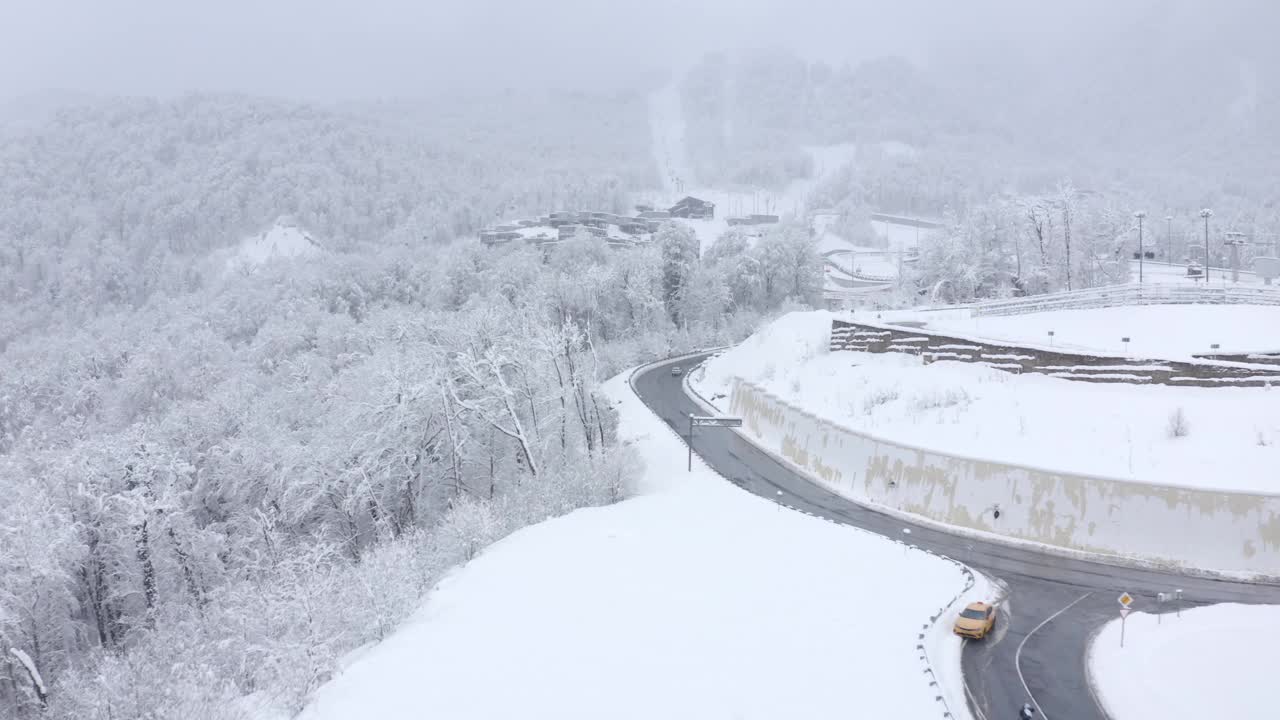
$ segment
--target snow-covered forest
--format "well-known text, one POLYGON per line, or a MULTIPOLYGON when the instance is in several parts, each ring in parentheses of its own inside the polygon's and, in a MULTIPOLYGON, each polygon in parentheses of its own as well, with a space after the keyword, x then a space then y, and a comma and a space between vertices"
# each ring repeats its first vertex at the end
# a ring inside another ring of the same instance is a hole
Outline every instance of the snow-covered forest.
POLYGON ((621 209, 625 188, 645 183, 650 176, 643 94, 607 96, 512 92, 496 97, 456 94, 429 101, 323 107, 285 101, 221 95, 193 95, 174 100, 110 99, 56 111, 46 124, 23 127, 0 139, 0 197, 11 198, 0 206, 0 348, 29 328, 96 315, 110 308, 136 308, 153 295, 184 292, 207 282, 207 270, 197 267, 209 250, 229 245, 287 213, 338 251, 368 245, 439 243, 471 234, 485 224, 562 205, 621 209))
POLYGON ((0 396, 0 709, 18 717, 234 717, 254 706, 297 709, 343 654, 389 633, 447 570, 514 529, 576 507, 610 502, 624 495, 635 464, 615 441, 613 412, 595 391, 598 382, 639 361, 743 336, 763 313, 818 298, 821 266, 802 225, 783 225, 755 242, 731 232, 699 260, 695 233, 681 225, 665 226, 651 246, 616 251, 587 236, 552 248, 484 248, 469 234, 485 222, 565 206, 616 207, 651 178, 645 121, 632 96, 575 96, 539 104, 510 96, 462 99, 441 114, 396 104, 335 109, 239 97, 192 97, 171 102, 112 100, 70 110, 5 144, 0 180, 5 186, 0 261, 4 293, 0 396), (323 250, 305 256, 229 266, 225 254, 282 213, 291 214, 323 250))

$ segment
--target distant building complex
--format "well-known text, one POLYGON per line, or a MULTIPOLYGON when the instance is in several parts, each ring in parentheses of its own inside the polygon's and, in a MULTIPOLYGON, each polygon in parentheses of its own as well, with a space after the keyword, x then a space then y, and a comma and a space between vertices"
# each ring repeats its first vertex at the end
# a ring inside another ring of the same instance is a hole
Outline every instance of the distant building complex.
POLYGON ((558 243, 583 232, 601 238, 611 245, 619 247, 647 242, 662 223, 673 218, 702 219, 714 219, 715 204, 689 196, 684 198, 667 210, 658 210, 649 205, 636 205, 636 216, 596 211, 558 211, 533 219, 525 219, 488 228, 479 233, 479 240, 487 246, 502 245, 513 241, 522 240, 540 245, 558 243))
POLYGON ((713 203, 690 196, 686 196, 670 208, 669 212, 671 217, 694 219, 713 219, 715 212, 715 207, 713 203))

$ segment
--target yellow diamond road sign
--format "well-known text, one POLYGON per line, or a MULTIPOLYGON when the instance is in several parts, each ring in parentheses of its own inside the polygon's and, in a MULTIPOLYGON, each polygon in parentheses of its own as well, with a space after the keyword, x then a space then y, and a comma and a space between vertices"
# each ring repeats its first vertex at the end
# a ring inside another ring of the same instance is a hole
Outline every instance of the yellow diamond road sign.
POLYGON ((1119 596, 1118 601, 1124 608, 1128 608, 1134 600, 1134 599, 1129 593, 1125 592, 1119 596))

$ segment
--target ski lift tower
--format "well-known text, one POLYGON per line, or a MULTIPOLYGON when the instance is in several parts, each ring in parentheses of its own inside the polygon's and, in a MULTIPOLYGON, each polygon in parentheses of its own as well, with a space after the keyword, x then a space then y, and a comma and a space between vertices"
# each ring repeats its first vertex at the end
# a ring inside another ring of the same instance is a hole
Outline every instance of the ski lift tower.
POLYGON ((1244 232, 1230 231, 1225 233, 1224 245, 1230 248, 1230 258, 1232 273, 1232 283, 1239 283, 1240 252, 1240 248, 1248 243, 1244 232))

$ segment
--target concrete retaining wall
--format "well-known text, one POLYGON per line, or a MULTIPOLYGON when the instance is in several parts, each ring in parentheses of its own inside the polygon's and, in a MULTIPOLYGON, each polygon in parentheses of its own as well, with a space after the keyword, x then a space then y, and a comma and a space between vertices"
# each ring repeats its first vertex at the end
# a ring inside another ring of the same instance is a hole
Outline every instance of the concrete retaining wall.
POLYGON ((1064 550, 1115 556, 1154 564, 1219 572, 1280 576, 1280 495, 1214 492, 1067 474, 995 462, 963 458, 883 440, 849 430, 794 407, 747 382, 736 378, 730 402, 731 413, 744 418, 743 433, 751 440, 796 465, 826 487, 856 502, 877 505, 959 528, 1049 545, 1064 550))

